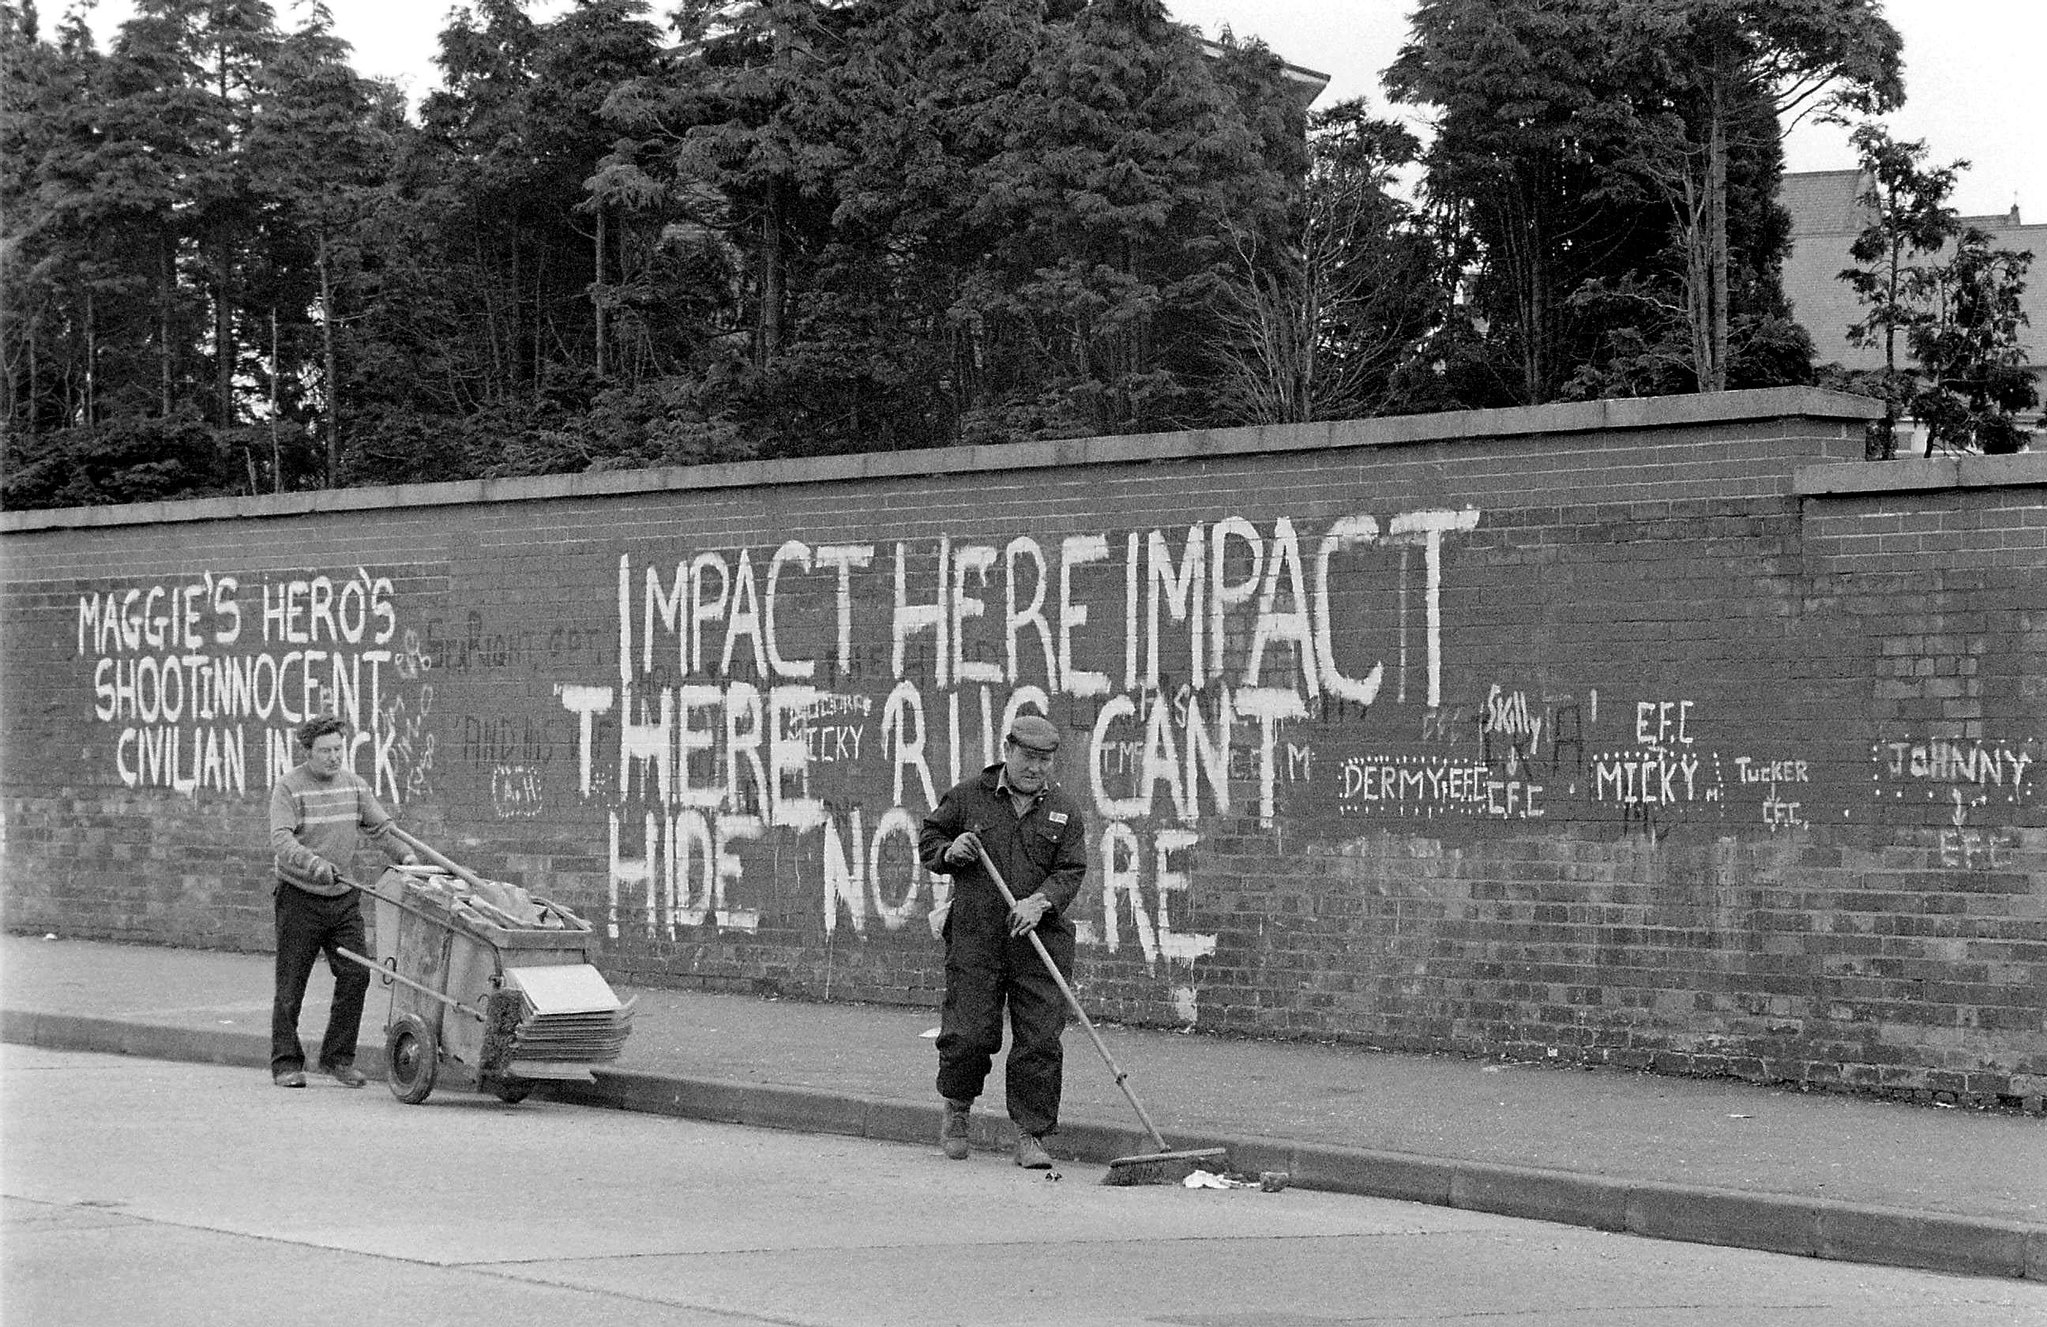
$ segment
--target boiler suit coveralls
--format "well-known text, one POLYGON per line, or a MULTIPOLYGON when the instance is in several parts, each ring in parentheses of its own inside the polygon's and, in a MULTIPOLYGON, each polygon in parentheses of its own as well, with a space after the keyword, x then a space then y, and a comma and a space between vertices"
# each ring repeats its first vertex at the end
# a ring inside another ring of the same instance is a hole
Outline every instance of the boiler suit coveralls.
POLYGON ((1002 1014, 1007 1004, 1013 1041, 1005 1066, 1006 1109, 1020 1131, 1038 1137, 1056 1130, 1062 1087, 1064 998, 1025 936, 1010 937, 1009 908, 979 860, 957 866, 945 860, 946 849, 962 833, 973 830, 1017 899, 1039 892, 1051 903, 1035 932, 1065 976, 1071 975, 1076 932, 1065 915, 1077 896, 1086 868, 1085 830, 1079 803, 1056 785, 1048 785, 1018 814, 1001 780, 1003 766, 998 763, 951 789, 923 822, 919 846, 925 868, 954 878, 953 898, 943 928, 946 951, 946 985, 938 1041, 938 1092, 954 1102, 976 1100, 1002 1041, 1002 1014))

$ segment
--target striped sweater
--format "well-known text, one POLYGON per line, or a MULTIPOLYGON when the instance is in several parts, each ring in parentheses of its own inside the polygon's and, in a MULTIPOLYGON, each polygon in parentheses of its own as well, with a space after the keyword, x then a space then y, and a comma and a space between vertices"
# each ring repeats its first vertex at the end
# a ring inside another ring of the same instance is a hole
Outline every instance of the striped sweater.
POLYGON ((274 784, 270 803, 270 822, 276 882, 289 884, 309 893, 333 897, 348 892, 335 876, 346 873, 366 831, 393 861, 403 860, 410 850, 391 833, 396 825, 361 777, 346 769, 330 780, 317 779, 302 765, 291 769, 274 784))

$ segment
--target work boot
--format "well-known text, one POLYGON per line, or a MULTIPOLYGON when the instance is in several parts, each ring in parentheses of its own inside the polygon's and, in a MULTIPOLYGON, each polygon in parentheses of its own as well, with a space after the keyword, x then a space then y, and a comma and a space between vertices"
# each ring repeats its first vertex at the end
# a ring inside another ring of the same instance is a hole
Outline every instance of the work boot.
POLYGON ((965 1160, 970 1154, 970 1115, 971 1103, 946 1099, 940 1130, 940 1146, 946 1158, 952 1160, 965 1160))
POLYGON ((367 1082, 366 1076, 352 1065, 345 1064, 327 1066, 326 1072, 342 1086, 350 1088, 362 1088, 367 1082))
POLYGON ((281 1070, 273 1073, 273 1081, 276 1086, 286 1088, 305 1088, 307 1083, 303 1072, 298 1070, 281 1070))
POLYGON ((1038 1137, 1019 1130, 1015 1143, 1014 1160, 1016 1165, 1028 1169, 1045 1170, 1053 1168, 1053 1160, 1038 1137))

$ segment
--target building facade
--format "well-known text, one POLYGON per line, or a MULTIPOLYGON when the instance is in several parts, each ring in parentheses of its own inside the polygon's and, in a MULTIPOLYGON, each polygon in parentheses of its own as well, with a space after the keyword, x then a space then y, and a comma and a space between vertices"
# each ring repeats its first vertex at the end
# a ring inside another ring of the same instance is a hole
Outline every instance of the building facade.
MULTIPOLYGON (((1868 186, 1866 173, 1858 169, 1786 174, 1778 198, 1791 215, 1793 247, 1783 266, 1783 285, 1795 318, 1813 336, 1818 364, 1836 363, 1853 370, 1878 370, 1885 364, 1882 346, 1862 347, 1850 343, 1846 329, 1863 318, 1865 310, 1839 273, 1855 265, 1849 249, 1873 217, 1861 199, 1868 186)), ((2025 223, 2016 203, 2006 214, 1962 217, 1962 224, 1990 233, 1995 247, 2030 253, 2034 260, 2020 304, 2029 324, 2022 331, 2022 343, 2035 377, 2042 404, 2047 406, 2047 225, 2025 223)), ((2041 406, 2020 419, 2037 431, 2043 427, 2041 406)), ((1901 334, 1898 344, 1900 368, 1913 363, 1901 334)), ((1900 451, 1924 451, 1924 435, 1918 435, 1916 449, 1901 436, 1900 451)))

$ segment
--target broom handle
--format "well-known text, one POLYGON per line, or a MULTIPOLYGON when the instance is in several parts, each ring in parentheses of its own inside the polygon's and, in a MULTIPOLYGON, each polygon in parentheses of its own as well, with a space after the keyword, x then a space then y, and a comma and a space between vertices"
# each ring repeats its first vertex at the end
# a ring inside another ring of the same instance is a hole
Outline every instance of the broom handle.
POLYGON ((401 840, 430 862, 455 875, 473 888, 480 888, 484 883, 480 876, 448 858, 421 840, 394 824, 391 831, 401 840))
MULTIPOLYGON (((1127 1082, 1128 1075, 1120 1066, 1034 929, 1026 934, 1041 961, 1056 983, 1071 1010, 1085 1030, 1102 1059, 1112 1073, 1115 1082, 1139 1118, 1157 1150, 1162 1153, 1171 1150, 1147 1111, 1127 1082)), ((999 870, 980 843, 976 834, 976 849, 980 862, 991 878, 1005 903, 1013 910, 1016 905, 1016 899, 999 870)))
MULTIPOLYGON (((483 888, 486 883, 478 874, 462 866, 395 824, 391 831, 428 861, 455 875, 473 889, 483 888)), ((590 924, 565 906, 550 899, 543 899, 535 895, 535 901, 544 904, 585 932, 591 929, 590 924)))

